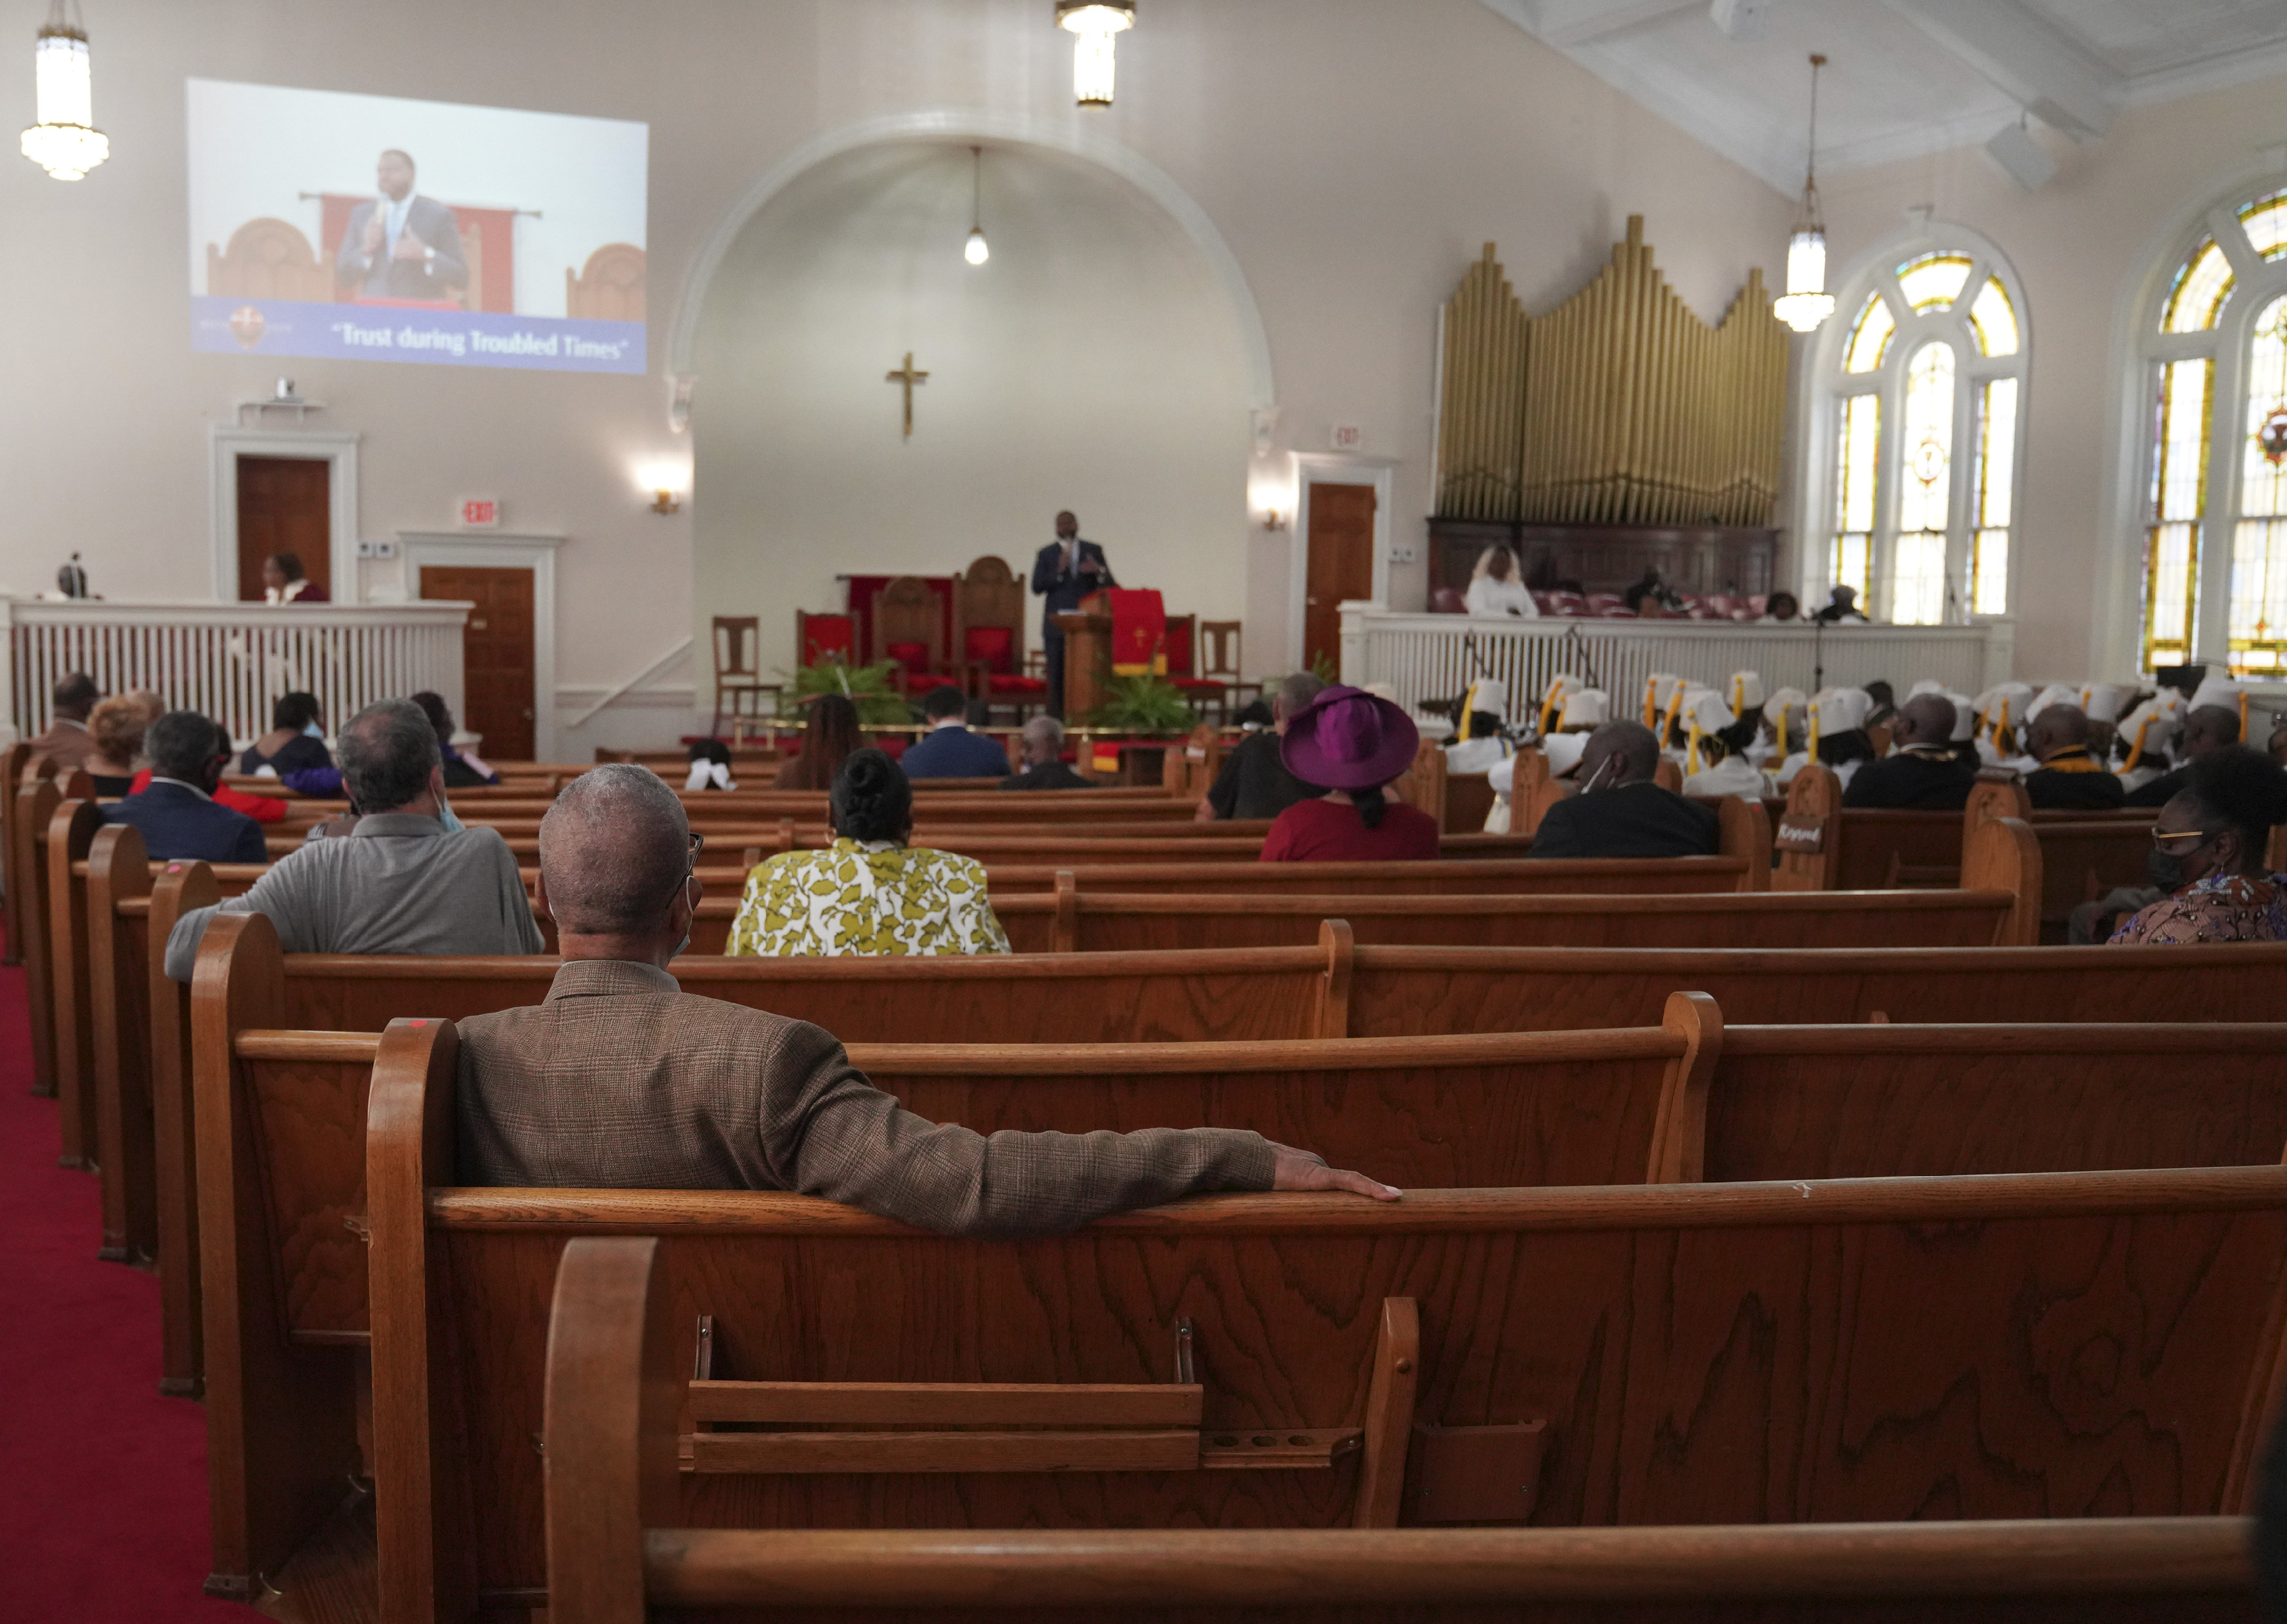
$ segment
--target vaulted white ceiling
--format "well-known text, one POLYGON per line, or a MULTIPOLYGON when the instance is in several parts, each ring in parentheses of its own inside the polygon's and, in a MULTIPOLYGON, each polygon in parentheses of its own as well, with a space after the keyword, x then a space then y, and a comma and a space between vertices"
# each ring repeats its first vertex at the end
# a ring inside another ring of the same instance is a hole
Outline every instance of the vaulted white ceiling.
POLYGON ((2287 72, 2287 0, 1481 0, 1485 5, 1786 193, 1799 192, 1805 167, 1810 52, 1828 56, 1820 91, 1818 162, 1821 171, 1841 171, 1983 141, 2025 118, 2078 141, 2100 139, 2123 106, 2287 72), (1728 33, 1715 20, 1718 11, 1751 20, 1728 33))

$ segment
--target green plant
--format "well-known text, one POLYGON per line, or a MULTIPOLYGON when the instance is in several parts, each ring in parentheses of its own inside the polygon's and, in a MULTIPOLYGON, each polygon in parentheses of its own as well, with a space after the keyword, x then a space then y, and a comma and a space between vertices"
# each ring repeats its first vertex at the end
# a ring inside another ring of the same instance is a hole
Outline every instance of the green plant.
POLYGON ((894 728, 910 725, 914 720, 913 706, 895 690, 891 679, 895 663, 887 661, 851 667, 840 659, 827 658, 789 674, 782 669, 777 674, 789 681, 791 700, 795 703, 828 694, 844 694, 856 704, 861 725, 894 728))
POLYGON ((1128 676, 1113 675, 1108 679, 1106 700, 1088 716, 1088 724, 1093 728, 1141 734, 1185 734, 1197 723, 1196 716, 1180 691, 1163 677, 1149 674, 1128 676))
POLYGON ((1331 685, 1338 682, 1339 673, 1334 659, 1322 649, 1312 656, 1309 664, 1310 673, 1322 682, 1331 685))

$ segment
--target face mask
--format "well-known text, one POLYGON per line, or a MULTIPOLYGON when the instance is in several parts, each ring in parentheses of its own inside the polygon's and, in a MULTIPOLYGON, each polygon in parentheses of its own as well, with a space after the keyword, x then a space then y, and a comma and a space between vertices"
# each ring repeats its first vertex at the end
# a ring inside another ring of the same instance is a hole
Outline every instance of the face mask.
POLYGON ((305 736, 322 739, 324 736, 323 728, 314 721, 306 724, 302 731, 305 736))
POLYGON ((447 832, 458 832, 465 827, 457 817, 446 797, 440 792, 438 798, 437 818, 447 832))
POLYGON ((2189 882, 2185 871, 2184 855, 2153 847, 2147 851, 2146 864, 2148 877, 2153 885, 2167 894, 2173 895, 2189 882))

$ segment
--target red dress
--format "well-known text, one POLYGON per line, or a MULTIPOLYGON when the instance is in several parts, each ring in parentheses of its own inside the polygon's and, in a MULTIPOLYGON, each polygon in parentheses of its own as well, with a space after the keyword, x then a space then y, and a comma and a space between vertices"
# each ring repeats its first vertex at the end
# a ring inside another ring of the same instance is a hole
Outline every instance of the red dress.
MULTIPOLYGON (((226 785, 218 785, 210 798, 214 803, 241 813, 263 824, 280 822, 286 816, 286 801, 276 798, 247 794, 226 785)), ((153 776, 151 769, 144 769, 131 782, 130 793, 138 793, 147 787, 153 776)))
POLYGON ((1293 804, 1278 815, 1267 836, 1260 860, 1265 862, 1328 862, 1437 859, 1440 855, 1440 832, 1437 823, 1424 812, 1398 801, 1389 802, 1378 827, 1366 829, 1356 807, 1315 798, 1293 804))

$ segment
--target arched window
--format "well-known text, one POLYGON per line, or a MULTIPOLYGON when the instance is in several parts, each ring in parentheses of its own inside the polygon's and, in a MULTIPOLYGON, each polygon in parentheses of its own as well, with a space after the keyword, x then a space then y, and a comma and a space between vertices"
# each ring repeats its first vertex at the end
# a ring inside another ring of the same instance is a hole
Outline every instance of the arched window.
POLYGON ((2014 477, 2021 454, 2023 382, 2027 359, 2022 300, 2013 272, 1990 247, 1915 244, 1886 256, 1855 279, 1840 307, 1856 314, 1824 348, 1818 398, 1832 450, 1829 480, 1809 482, 1810 513, 1824 513, 1824 556, 1809 585, 1851 585, 1872 616, 1909 624, 1953 623, 2009 612, 2014 477))
POLYGON ((2287 667, 2287 188, 2210 209, 2141 322, 2142 409, 2149 427, 2143 480, 2141 658, 2145 672, 2223 651, 2234 674, 2275 676, 2287 667))

